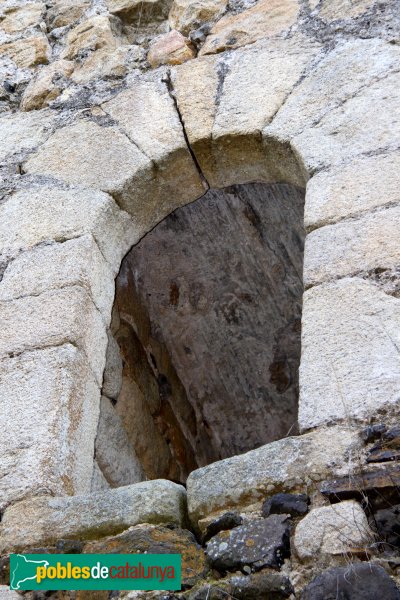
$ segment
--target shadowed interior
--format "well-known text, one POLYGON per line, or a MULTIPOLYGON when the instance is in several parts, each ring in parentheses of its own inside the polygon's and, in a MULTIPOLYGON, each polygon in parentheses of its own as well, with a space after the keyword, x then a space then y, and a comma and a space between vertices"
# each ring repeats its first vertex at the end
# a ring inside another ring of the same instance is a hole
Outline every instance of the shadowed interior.
POLYGON ((183 482, 191 470, 223 458, 244 452, 297 431, 298 386, 304 233, 303 228, 304 191, 289 185, 252 183, 207 192, 202 198, 172 213, 147 235, 125 257, 117 280, 113 333, 119 345, 123 361, 123 379, 121 392, 113 404, 121 419, 128 438, 148 478, 163 477, 183 482))

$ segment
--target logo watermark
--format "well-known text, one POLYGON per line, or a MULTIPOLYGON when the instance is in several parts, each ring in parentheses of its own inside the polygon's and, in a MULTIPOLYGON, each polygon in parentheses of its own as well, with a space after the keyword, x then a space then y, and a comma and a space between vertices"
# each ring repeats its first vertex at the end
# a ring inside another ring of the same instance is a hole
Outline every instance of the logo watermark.
POLYGON ((169 590, 181 590, 181 555, 177 554, 10 554, 10 589, 15 590, 169 590))

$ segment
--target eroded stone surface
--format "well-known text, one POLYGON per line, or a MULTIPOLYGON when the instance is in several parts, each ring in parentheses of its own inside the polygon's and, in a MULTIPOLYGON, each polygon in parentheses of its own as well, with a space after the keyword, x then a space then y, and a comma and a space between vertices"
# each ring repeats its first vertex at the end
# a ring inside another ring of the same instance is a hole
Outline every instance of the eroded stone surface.
POLYGON ((0 133, 2 141, 0 151, 0 160, 4 161, 15 156, 17 161, 24 152, 25 153, 33 150, 41 144, 50 135, 50 128, 54 120, 54 114, 50 111, 44 111, 39 115, 34 113, 30 114, 17 113, 15 114, 6 114, 0 117, 0 133))
POLYGON ((106 0, 106 4, 109 12, 118 16, 124 21, 137 27, 137 28, 155 21, 160 21, 166 18, 168 15, 172 0, 106 0))
POLYGON ((194 2, 191 0, 174 0, 169 14, 169 22, 172 29, 175 29, 187 36, 191 31, 196 29, 202 25, 218 18, 224 11, 227 5, 227 0, 197 0, 194 2))
POLYGON ((374 284, 362 280, 346 278, 338 282, 315 287, 305 293, 303 304, 302 337, 302 359, 300 367, 300 390, 299 419, 300 427, 304 429, 341 419, 364 419, 383 409, 390 411, 398 403, 398 355, 400 324, 400 301, 380 291, 374 284))
POLYGON ((125 40, 121 35, 118 22, 104 15, 99 15, 86 20, 79 24, 68 33, 66 49, 62 52, 62 58, 67 59, 72 59, 89 52, 93 52, 102 48, 107 48, 114 49, 125 40))
POLYGON ((100 406, 100 415, 95 446, 95 451, 96 461, 108 483, 113 487, 125 486, 139 482, 144 480, 145 478, 141 465, 123 427, 122 422, 108 398, 102 395, 100 406))
POLYGON ((107 343, 104 321, 86 291, 76 285, 63 289, 46 291, 37 296, 29 296, 15 300, 1 301, 1 322, 2 336, 0 344, 0 357, 11 356, 25 351, 70 343, 79 347, 85 354, 92 369, 97 382, 101 384, 105 360, 105 354, 107 343))
POLYGON ((350 500, 328 506, 312 509, 308 515, 304 517, 296 527, 294 539, 294 546, 300 559, 312 558, 324 554, 347 554, 352 552, 359 552, 367 548, 372 544, 374 537, 368 523, 367 517, 358 502, 350 500))
POLYGON ((396 203, 400 201, 400 153, 394 153, 365 157, 355 160, 346 165, 320 172, 310 179, 307 185, 307 191, 305 207, 305 225, 309 228, 314 228, 349 217, 356 216, 362 213, 382 206, 396 203))
POLYGON ((92 236, 88 234, 81 237, 60 243, 50 243, 44 246, 40 245, 19 255, 6 266, 0 286, 0 300, 10 300, 28 296, 36 296, 52 289, 63 288, 69 286, 81 286, 87 290, 96 306, 102 314, 106 323, 109 319, 114 295, 113 273, 104 259, 92 236))
POLYGON ((90 0, 55 0, 49 9, 46 14, 46 19, 50 30, 70 25, 76 22, 90 6, 90 0))
POLYGON ((247 453, 217 462, 191 473, 187 481, 189 513, 194 524, 202 518, 224 508, 247 505, 264 498, 269 491, 270 495, 277 489, 288 491, 304 490, 302 482, 305 476, 315 481, 324 477, 329 473, 346 473, 348 468, 348 457, 359 448, 360 441, 355 433, 345 427, 318 431, 297 437, 289 437, 272 443, 247 453))
MULTIPOLYGON (((320 122, 325 116, 329 116, 332 111, 359 93, 376 80, 385 78, 389 73, 396 70, 400 55, 400 49, 379 39, 355 40, 339 42, 336 47, 319 61, 293 91, 283 104, 270 126, 263 133, 268 136, 276 136, 280 139, 289 141, 296 135, 307 129, 316 132, 320 131, 320 122)), ((338 111, 336 117, 340 117, 346 106, 345 104, 342 109, 338 111)))
POLYGON ((309 172, 313 172, 327 166, 347 161, 365 153, 396 149, 400 130, 400 73, 392 73, 382 80, 371 85, 361 91, 342 105, 325 116, 316 126, 305 131, 294 138, 293 143, 294 148, 302 157, 309 172), (363 125, 363 117, 367 113, 376 115, 369 128, 363 125), (381 109, 385 104, 385 110, 381 109))
POLYGON ((106 356, 106 363, 104 371, 102 393, 109 398, 113 399, 117 399, 122 387, 122 375, 123 365, 119 346, 111 332, 108 332, 108 342, 106 356))
POLYGON ((398 240, 398 234, 400 227, 400 206, 384 210, 332 225, 328 225, 311 232, 306 238, 304 260, 304 281, 306 288, 330 280, 363 272, 390 270, 400 264, 400 250, 398 240))
POLYGON ((89 493, 92 470, 92 461, 99 409, 99 391, 83 354, 70 344, 55 348, 36 350, 1 360, 0 379, 0 426, 2 431, 7 431, 7 435, 0 437, 0 451, 2 458, 0 470, 0 509, 4 509, 9 503, 29 495, 89 493))
POLYGON ((1 19, 0 24, 0 28, 4 30, 6 33, 10 34, 22 31, 27 28, 40 23, 44 14, 45 4, 39 2, 37 3, 33 2, 20 6, 10 7, 4 11, 4 18, 1 19))
POLYGON ((118 533, 131 526, 143 523, 157 524, 170 523, 181 526, 185 520, 186 492, 182 486, 163 480, 154 480, 120 488, 81 496, 51 498, 47 497, 39 497, 20 502, 11 506, 5 511, 0 527, 0 551, 4 552, 9 548, 19 549, 51 543, 63 538, 75 539, 86 538, 97 538, 118 533))

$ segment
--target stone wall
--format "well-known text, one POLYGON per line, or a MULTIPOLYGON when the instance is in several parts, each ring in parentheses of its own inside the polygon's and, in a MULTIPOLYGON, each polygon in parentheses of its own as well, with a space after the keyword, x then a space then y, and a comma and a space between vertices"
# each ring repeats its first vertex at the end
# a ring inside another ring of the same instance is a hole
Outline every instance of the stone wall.
POLYGON ((400 312, 399 301, 399 9, 399 0, 332 0, 220 1, 50 0, 46 2, 7 0, 1 4, 0 198, 0 544, 3 584, 7 584, 7 554, 15 548, 86 551, 116 543, 121 549, 178 548, 188 552, 184 597, 299 597, 305 600, 334 597, 338 589, 350 598, 385 598, 398 598, 398 450, 400 312), (288 184, 306 189, 302 329, 298 436, 282 439, 194 470, 185 488, 165 480, 146 481, 136 447, 127 445, 122 424, 112 405, 120 391, 109 371, 113 332, 119 331, 118 314, 112 315, 114 282, 125 254, 164 218, 208 191, 251 182, 288 184), (108 447, 95 440, 99 429, 120 432, 114 453, 126 452, 125 469, 114 470, 108 447), (307 496, 275 498, 280 492, 307 496))

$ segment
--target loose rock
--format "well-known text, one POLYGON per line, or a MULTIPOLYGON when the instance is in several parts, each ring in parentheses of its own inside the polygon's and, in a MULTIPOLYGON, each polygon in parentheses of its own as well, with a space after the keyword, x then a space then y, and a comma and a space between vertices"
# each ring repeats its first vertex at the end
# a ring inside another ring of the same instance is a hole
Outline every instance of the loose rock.
POLYGON ((20 108, 24 111, 37 110, 46 106, 61 93, 61 86, 57 84, 57 80, 63 77, 69 77, 74 69, 74 65, 71 61, 59 60, 45 67, 39 72, 37 76, 27 87, 23 95, 20 108))
POLYGON ((273 515, 265 519, 258 519, 237 527, 230 531, 224 531, 216 536, 207 544, 206 553, 213 567, 221 571, 233 570, 249 566, 255 571, 265 567, 279 568, 283 563, 284 558, 289 556, 289 533, 290 525, 286 516, 273 515))
POLYGON ((222 515, 213 521, 208 525, 204 535, 203 540, 205 542, 222 531, 229 530, 242 524, 243 520, 241 516, 237 513, 233 512, 227 512, 222 515))
POLYGON ((278 573, 263 571, 262 572, 254 573, 249 576, 235 576, 225 579, 219 580, 215 583, 210 583, 202 586, 192 591, 188 596, 188 600, 226 600, 230 598, 234 598, 238 600, 281 600, 292 597, 294 590, 288 578, 278 573))
POLYGON ((169 21, 171 28, 179 31, 185 35, 188 35, 190 31, 196 29, 205 23, 216 19, 223 13, 227 5, 227 0, 197 0, 193 2, 192 0, 174 0, 169 16, 169 21))
POLYGON ((314 509, 297 525, 294 538, 294 544, 297 554, 301 559, 310 558, 323 554, 344 554, 359 551, 369 546, 374 538, 369 526, 366 516, 360 505, 354 499, 332 505, 314 509))
POLYGON ((161 36, 154 42, 150 48, 147 58, 148 61, 153 68, 163 65, 179 65, 195 57, 195 52, 189 40, 177 31, 173 30, 168 33, 161 36))
POLYGON ((28 38, 20 39, 13 42, 7 43, 0 46, 0 56, 4 55, 9 57, 15 63, 17 67, 24 68, 31 68, 39 64, 46 64, 49 60, 51 49, 45 36, 34 36, 28 38))
POLYGON ((400 591, 392 580, 382 567, 367 563, 361 563, 342 567, 328 569, 314 579, 303 591, 301 596, 301 600, 337 600, 341 598, 348 600, 376 600, 379 598, 386 600, 400 600, 400 591))

